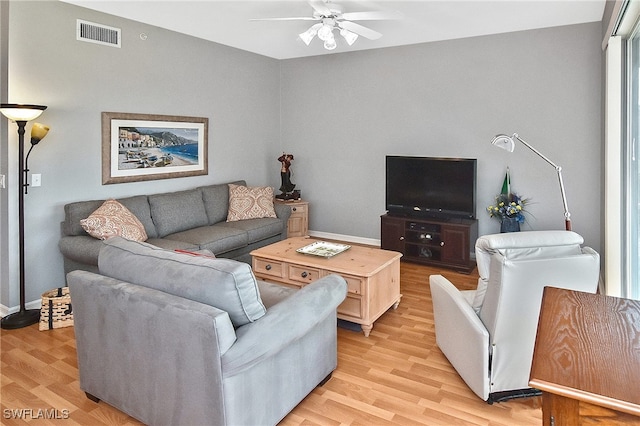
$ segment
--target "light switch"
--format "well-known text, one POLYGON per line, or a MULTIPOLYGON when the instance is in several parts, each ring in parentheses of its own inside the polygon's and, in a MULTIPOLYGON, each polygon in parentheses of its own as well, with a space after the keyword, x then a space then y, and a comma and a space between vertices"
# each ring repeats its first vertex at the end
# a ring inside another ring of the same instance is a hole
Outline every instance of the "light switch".
POLYGON ((41 174, 32 174, 31 185, 33 187, 40 187, 41 185, 41 174))

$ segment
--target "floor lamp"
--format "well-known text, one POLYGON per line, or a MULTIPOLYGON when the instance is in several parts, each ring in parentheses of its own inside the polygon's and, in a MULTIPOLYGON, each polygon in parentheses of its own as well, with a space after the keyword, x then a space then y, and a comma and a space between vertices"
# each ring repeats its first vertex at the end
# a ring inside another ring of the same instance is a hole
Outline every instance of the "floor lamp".
POLYGON ((20 280, 20 310, 1 319, 1 329, 16 329, 25 327, 39 322, 40 310, 26 310, 25 305, 25 265, 24 242, 24 196, 27 192, 28 158, 32 148, 47 134, 49 127, 36 123, 32 126, 31 137, 31 147, 25 159, 24 152, 24 141, 25 127, 27 122, 39 117, 47 107, 39 105, 9 104, 2 103, 0 107, 0 113, 17 124, 18 128, 19 144, 18 156, 19 168, 18 190, 19 196, 19 228, 20 268, 19 276, 20 280))
POLYGON ((561 192, 564 209, 565 223, 565 227, 567 231, 571 231, 571 221, 565 191, 562 175, 562 168, 538 151, 525 141, 519 137, 519 136, 516 132, 511 136, 500 134, 496 135, 492 141, 493 145, 513 153, 515 146, 515 141, 516 139, 556 169, 561 192))

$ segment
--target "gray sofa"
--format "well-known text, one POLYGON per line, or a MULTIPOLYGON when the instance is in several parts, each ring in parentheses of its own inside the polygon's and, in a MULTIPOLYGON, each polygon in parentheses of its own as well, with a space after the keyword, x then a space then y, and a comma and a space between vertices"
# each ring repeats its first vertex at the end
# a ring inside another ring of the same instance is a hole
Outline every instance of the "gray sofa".
MULTIPOLYGON (((230 258, 250 263, 250 251, 286 238, 287 232, 287 222, 291 212, 289 207, 278 203, 273 203, 277 218, 265 218, 244 220, 235 222, 226 222, 229 205, 229 196, 228 183, 223 183, 183 191, 148 195, 140 195, 117 200, 130 210, 142 223, 149 238, 148 243, 166 249, 198 250, 207 249, 219 257, 230 258)), ((102 241, 88 235, 80 224, 80 220, 86 218, 106 201, 104 199, 69 203, 64 206, 65 218, 61 225, 61 238, 59 242, 59 248, 63 256, 65 273, 78 269, 93 272, 98 272, 98 253, 103 245, 102 241)), ((246 185, 245 181, 230 182, 237 185, 246 185)))
POLYGON ((342 276, 330 275, 298 290, 256 280, 249 265, 232 260, 192 255, 165 250, 148 244, 114 237, 106 241, 99 254, 99 274, 78 270, 69 273, 67 278, 73 303, 80 386, 94 402, 102 400, 146 424, 159 425, 275 425, 311 391, 329 377, 337 364, 336 307, 346 298, 347 286, 342 276))

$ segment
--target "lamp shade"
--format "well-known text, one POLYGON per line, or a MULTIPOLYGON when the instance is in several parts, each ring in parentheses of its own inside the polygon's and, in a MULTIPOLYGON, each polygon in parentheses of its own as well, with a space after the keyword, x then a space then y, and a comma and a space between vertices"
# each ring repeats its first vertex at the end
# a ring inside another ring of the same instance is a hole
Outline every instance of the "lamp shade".
POLYGON ((323 41, 327 41, 333 37, 333 23, 328 20, 325 19, 322 26, 318 29, 317 36, 323 41))
POLYGON ((0 104, 0 111, 3 115, 11 120, 16 121, 29 121, 39 117, 42 113, 47 107, 40 105, 18 104, 6 104, 2 103, 4 104, 0 104))
POLYGON ((45 137, 50 129, 49 126, 44 125, 40 123, 34 123, 31 130, 31 144, 34 145, 36 144, 45 137))
POLYGON ((509 152, 513 152, 515 148, 515 144, 513 138, 504 134, 497 134, 492 141, 492 144, 495 146, 508 151, 509 152))
POLYGON ((328 50, 334 50, 337 46, 337 42, 336 44, 335 38, 332 37, 324 42, 324 48, 328 50))
POLYGON ((346 41, 350 47, 355 42, 358 37, 358 35, 350 31, 345 29, 340 29, 340 33, 346 41))
POLYGON ((318 31, 318 29, 324 24, 320 23, 317 23, 312 26, 306 31, 303 33, 299 34, 299 36, 304 43, 308 46, 316 35, 318 31))

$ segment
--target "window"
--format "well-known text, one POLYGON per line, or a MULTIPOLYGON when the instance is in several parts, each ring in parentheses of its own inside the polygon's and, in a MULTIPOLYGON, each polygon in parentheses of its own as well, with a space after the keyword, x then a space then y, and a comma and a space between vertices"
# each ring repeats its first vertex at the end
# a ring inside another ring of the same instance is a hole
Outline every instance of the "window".
POLYGON ((607 294, 640 300, 640 168, 638 164, 638 148, 640 140, 640 2, 625 0, 609 4, 614 6, 603 46, 606 50, 607 66, 606 86, 605 187, 605 235, 604 268, 607 294))
POLYGON ((640 240, 638 232, 640 220, 640 170, 637 157, 638 141, 640 141, 640 25, 636 24, 631 36, 628 41, 626 52, 628 66, 627 93, 627 114, 628 130, 622 145, 622 189, 623 193, 622 202, 622 267, 622 296, 627 298, 640 299, 640 252, 639 248, 640 240))

